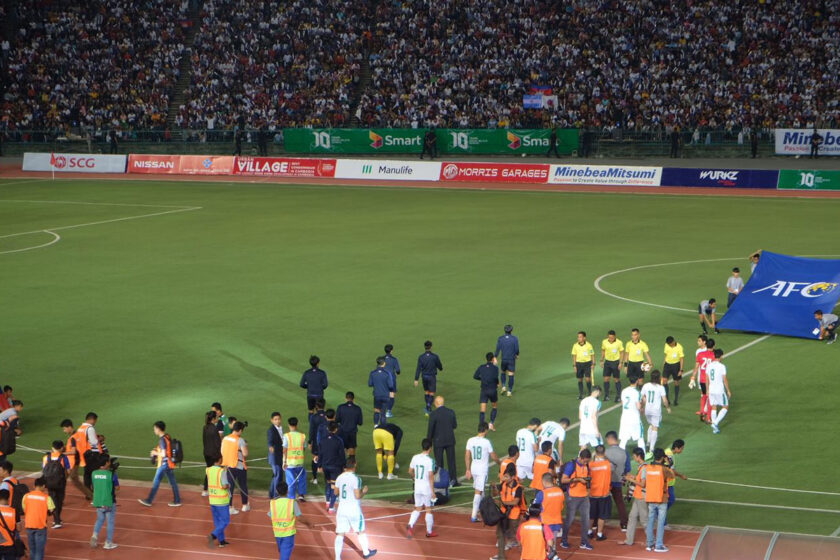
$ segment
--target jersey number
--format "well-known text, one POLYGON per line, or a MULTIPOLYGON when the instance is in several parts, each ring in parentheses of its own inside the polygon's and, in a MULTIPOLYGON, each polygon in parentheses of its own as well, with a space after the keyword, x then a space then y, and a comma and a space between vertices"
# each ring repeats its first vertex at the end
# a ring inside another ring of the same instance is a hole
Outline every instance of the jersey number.
POLYGON ((629 409, 630 397, 628 396, 629 397, 625 397, 625 403, 623 408, 626 410, 629 409))
POLYGON ((346 488, 345 486, 342 486, 341 493, 341 500, 345 500, 347 499, 346 488))
POLYGON ((649 390, 648 393, 648 399, 647 397, 648 402, 650 402, 654 401, 655 395, 655 391, 651 390, 649 390))
POLYGON ((711 368, 708 372, 708 373, 710 380, 710 381, 714 381, 715 377, 715 372, 714 368, 711 368))
POLYGON ((415 478, 416 480, 420 480, 424 479, 424 472, 425 468, 424 465, 418 465, 415 470, 415 478))
POLYGON ((473 459, 476 460, 482 460, 482 448, 480 447, 473 447, 472 450, 473 459))
POLYGON ((525 438, 520 437, 518 440, 519 445, 519 449, 521 452, 525 452, 527 448, 527 443, 525 438))

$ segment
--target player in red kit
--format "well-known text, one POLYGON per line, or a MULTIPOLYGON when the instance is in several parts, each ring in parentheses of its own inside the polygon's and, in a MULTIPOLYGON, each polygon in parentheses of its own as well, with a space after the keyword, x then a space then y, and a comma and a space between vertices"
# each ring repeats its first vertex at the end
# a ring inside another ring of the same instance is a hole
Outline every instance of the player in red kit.
POLYGON ((696 377, 699 371, 699 382, 701 390, 701 395, 700 410, 696 414, 700 415, 700 420, 705 422, 710 418, 711 408, 708 401, 707 369, 709 365, 714 359, 714 349, 715 343, 714 339, 708 338, 704 335, 698 336, 698 349, 696 352, 696 365, 690 381, 690 388, 694 387, 696 377))

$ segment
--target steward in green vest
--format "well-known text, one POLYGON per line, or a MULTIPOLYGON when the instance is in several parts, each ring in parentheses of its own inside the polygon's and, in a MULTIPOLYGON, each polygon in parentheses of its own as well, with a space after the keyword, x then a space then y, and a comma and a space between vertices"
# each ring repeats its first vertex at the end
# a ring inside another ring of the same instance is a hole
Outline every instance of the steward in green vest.
POLYGON ((218 457, 214 465, 206 468, 209 500, 214 527, 213 531, 208 537, 208 545, 211 549, 216 546, 223 547, 228 544, 223 533, 230 522, 230 495, 228 477, 225 469, 221 466, 222 458, 218 457))

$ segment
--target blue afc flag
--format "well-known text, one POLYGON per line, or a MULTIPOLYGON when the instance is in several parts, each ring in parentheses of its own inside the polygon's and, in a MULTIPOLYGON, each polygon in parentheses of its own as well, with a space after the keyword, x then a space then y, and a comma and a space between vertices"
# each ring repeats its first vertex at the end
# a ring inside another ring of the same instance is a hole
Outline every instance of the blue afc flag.
POLYGON ((718 323, 718 328, 785 335, 803 338, 817 339, 819 335, 819 323, 814 317, 814 311, 821 310, 825 313, 832 313, 840 295, 840 260, 815 259, 789 256, 763 251, 756 269, 732 306, 718 323))

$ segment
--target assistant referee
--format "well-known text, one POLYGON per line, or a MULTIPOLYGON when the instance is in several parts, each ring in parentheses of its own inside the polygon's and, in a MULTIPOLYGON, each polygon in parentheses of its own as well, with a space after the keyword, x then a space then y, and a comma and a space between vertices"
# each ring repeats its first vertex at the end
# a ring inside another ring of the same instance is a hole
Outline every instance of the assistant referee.
POLYGON ((591 393, 592 385, 592 374, 595 364, 595 355, 593 346, 586 339, 586 333, 580 330, 577 335, 577 341, 573 346, 571 352, 572 357, 577 379, 579 392, 579 400, 584 399, 583 388, 583 379, 586 380, 588 393, 591 393))

